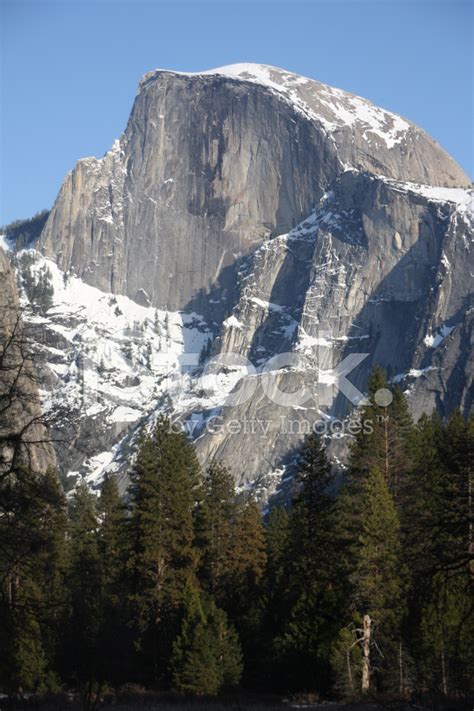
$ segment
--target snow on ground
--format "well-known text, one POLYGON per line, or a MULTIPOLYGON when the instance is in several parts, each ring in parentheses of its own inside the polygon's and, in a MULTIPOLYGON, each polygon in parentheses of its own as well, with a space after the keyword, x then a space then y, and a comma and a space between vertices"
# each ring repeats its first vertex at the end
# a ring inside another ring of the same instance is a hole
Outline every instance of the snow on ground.
POLYGON ((4 249, 6 251, 11 251, 12 247, 9 241, 6 237, 5 235, 0 235, 0 248, 4 249))
MULTIPOLYGON (((51 413, 65 413, 65 419, 86 420, 96 423, 98 439, 106 430, 115 431, 117 440, 135 426, 167 396, 167 402, 176 411, 181 411, 191 405, 198 405, 201 397, 203 407, 221 400, 226 394, 221 391, 234 385, 230 374, 216 385, 211 376, 205 383, 209 393, 197 393, 191 372, 198 365, 200 352, 214 336, 212 330, 199 314, 163 311, 140 305, 124 296, 105 293, 72 275, 64 274, 53 261, 44 258, 33 250, 17 253, 20 264, 24 255, 33 262, 30 267, 34 280, 47 270, 54 290, 52 306, 43 314, 31 309, 25 290, 21 294, 26 320, 33 334, 37 332, 41 355, 51 375, 40 391, 44 409, 51 413)), ((98 452, 85 461, 82 472, 90 482, 96 481, 110 464, 117 449, 112 448, 104 452, 98 452)))
POLYGON ((231 328, 232 327, 236 328, 240 330, 244 328, 244 325, 237 319, 235 315, 232 315, 223 321, 223 326, 227 328, 231 328))
POLYGON ((261 299, 257 297, 251 297, 250 300, 252 303, 268 312, 282 312, 284 309, 284 307, 273 302, 266 301, 261 299))
POLYGON ((325 336, 312 336, 307 333, 304 328, 300 325, 299 329, 298 340, 295 349, 296 351, 309 354, 313 353, 314 348, 321 347, 331 347, 333 342, 325 336))
POLYGON ((408 378, 414 379, 418 379, 427 373, 439 369, 434 366, 428 366, 421 369, 411 369, 406 373, 401 373, 396 375, 391 378, 391 382, 394 384, 398 384, 408 378))
POLYGON ((453 330, 454 326, 450 327, 443 324, 434 335, 430 334, 426 335, 424 339, 424 343, 427 347, 434 348, 438 347, 444 340, 453 330))
POLYGON ((472 218, 474 214, 474 191, 466 188, 452 188, 432 186, 405 181, 398 181, 382 175, 377 175, 376 177, 389 185, 395 190, 402 192, 411 192, 424 197, 431 201, 445 203, 452 203, 459 212, 463 213, 472 218))
MULTIPOLYGON (((239 362, 220 364, 212 360, 198 369, 200 355, 213 337, 213 330, 198 313, 169 312, 141 305, 124 296, 105 293, 70 274, 64 274, 54 262, 43 257, 32 249, 17 254, 19 264, 25 254, 31 263, 29 268, 35 280, 47 270, 54 290, 52 306, 43 314, 31 308, 24 287, 21 295, 26 320, 33 335, 37 330, 40 353, 50 375, 41 385, 40 394, 44 411, 54 415, 60 429, 62 420, 67 430, 71 422, 87 423, 97 440, 88 444, 89 455, 74 472, 63 472, 67 476, 83 476, 93 486, 99 483, 105 472, 116 470, 125 438, 139 426, 151 427, 161 411, 183 419, 190 434, 197 437, 207 421, 225 405, 228 395, 248 373, 247 367, 239 362)), ((227 326, 242 328, 243 324, 233 315, 227 319, 227 326)))

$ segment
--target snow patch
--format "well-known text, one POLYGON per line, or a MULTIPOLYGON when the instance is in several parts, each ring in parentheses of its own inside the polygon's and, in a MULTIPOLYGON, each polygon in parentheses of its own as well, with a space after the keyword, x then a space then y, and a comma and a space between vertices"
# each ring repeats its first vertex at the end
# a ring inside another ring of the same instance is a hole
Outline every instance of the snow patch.
POLYGON ((223 323, 224 328, 232 328, 232 327, 240 330, 244 329, 244 324, 243 324, 239 321, 235 315, 232 315, 226 319, 223 323))
POLYGON ((450 327, 443 324, 436 334, 432 335, 430 334, 426 335, 424 339, 424 343, 427 347, 431 348, 435 348, 439 346, 443 341, 446 337, 450 335, 454 328, 454 326, 450 327))
POLYGON ((284 312, 284 307, 275 303, 263 300, 257 297, 250 297, 250 301, 259 307, 267 311, 272 312, 284 312))
POLYGON ((4 251, 8 252, 13 250, 13 247, 10 241, 4 234, 0 235, 0 246, 4 251))
MULTIPOLYGON (((198 313, 168 312, 139 304, 124 296, 105 293, 70 274, 62 273, 54 261, 46 259, 33 250, 27 250, 30 259, 34 260, 30 268, 34 278, 46 268, 50 271, 53 290, 53 304, 46 314, 40 314, 29 303, 25 292, 20 293, 25 319, 32 329, 39 328, 46 337, 40 339, 40 357, 51 374, 40 393, 44 410, 59 413, 59 417, 93 420, 102 436, 96 439, 103 444, 104 438, 112 442, 112 452, 93 454, 78 471, 92 483, 97 483, 119 450, 120 441, 142 417, 176 399, 177 409, 184 409, 190 401, 194 402, 200 398, 190 394, 194 385, 191 373, 197 367, 201 350, 213 337, 213 330, 198 313)), ((20 262, 25 250, 19 254, 20 262)))
POLYGON ((396 375, 391 378, 391 382, 394 384, 397 384, 408 378, 417 379, 421 377, 427 373, 431 371, 438 370, 438 368, 434 366, 428 366, 421 369, 411 369, 406 373, 401 373, 396 375))

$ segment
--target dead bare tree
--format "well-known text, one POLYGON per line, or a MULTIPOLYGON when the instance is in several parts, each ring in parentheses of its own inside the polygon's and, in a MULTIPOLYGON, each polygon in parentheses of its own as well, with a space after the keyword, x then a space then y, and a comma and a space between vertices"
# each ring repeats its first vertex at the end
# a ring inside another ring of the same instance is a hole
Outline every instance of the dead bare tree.
POLYGON ((30 332, 23 323, 19 306, 15 304, 0 307, 0 481, 23 467, 33 470, 44 471, 55 464, 54 451, 49 433, 49 418, 43 414, 38 392, 38 384, 35 363, 35 341, 30 332))

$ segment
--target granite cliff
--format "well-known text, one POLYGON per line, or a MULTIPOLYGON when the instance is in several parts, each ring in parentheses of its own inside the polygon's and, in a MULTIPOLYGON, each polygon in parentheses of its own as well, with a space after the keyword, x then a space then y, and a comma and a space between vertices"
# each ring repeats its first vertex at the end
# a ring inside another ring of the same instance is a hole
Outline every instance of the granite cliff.
POLYGON ((348 93, 275 68, 258 65, 236 65, 198 74, 154 70, 142 78, 125 132, 104 157, 81 159, 65 180, 35 248, 35 275, 48 266, 54 289, 53 306, 30 318, 43 329, 43 398, 49 408, 64 409, 57 425, 70 444, 57 450, 64 474, 84 474, 94 484, 107 468, 122 476, 140 426, 149 424, 164 410, 186 423, 203 460, 214 455, 230 463, 240 486, 260 484, 265 496, 282 482, 292 448, 299 443, 308 423, 344 421, 364 391, 370 366, 379 362, 407 392, 414 417, 437 408, 443 416, 456 407, 470 412, 473 398, 472 326, 473 216, 469 178, 434 140, 409 121, 348 93), (345 395, 338 389, 338 366, 357 353, 358 365, 344 371, 351 385, 345 395), (309 397, 289 405, 277 404, 279 390, 289 392, 305 386, 309 397), (190 353, 199 354, 199 362, 184 363, 190 353), (230 422, 257 424, 239 429, 230 422))

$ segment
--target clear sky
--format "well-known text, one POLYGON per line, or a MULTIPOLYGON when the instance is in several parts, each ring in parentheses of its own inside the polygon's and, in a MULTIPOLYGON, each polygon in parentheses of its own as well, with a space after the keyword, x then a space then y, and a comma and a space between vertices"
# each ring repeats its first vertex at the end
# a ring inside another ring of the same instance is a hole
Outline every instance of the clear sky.
POLYGON ((231 0, 191 1, 181 0, 1 0, 2 115, 1 150, 0 223, 27 216, 52 205, 64 177, 79 158, 90 155, 101 156, 122 132, 130 111, 139 77, 148 70, 159 67, 191 72, 238 62, 257 62, 279 66, 363 96, 416 122, 440 142, 469 173, 473 171, 473 0, 231 0))

